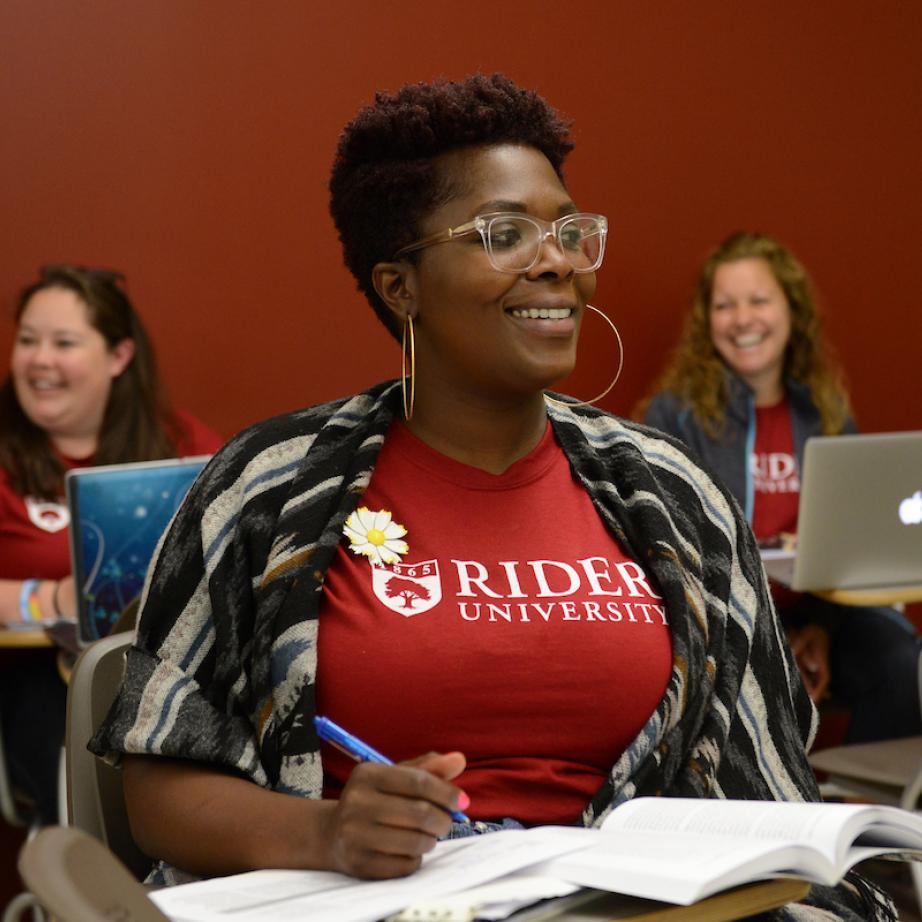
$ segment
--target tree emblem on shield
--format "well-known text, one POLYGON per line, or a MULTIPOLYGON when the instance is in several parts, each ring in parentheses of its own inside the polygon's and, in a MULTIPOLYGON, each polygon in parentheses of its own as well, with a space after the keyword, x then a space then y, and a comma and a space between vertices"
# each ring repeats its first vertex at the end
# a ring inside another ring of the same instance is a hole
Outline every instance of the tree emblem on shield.
POLYGON ((373 589, 376 596, 383 604, 393 611, 406 617, 410 617, 428 611, 439 603, 443 597, 437 559, 416 563, 402 563, 380 566, 372 566, 373 589))

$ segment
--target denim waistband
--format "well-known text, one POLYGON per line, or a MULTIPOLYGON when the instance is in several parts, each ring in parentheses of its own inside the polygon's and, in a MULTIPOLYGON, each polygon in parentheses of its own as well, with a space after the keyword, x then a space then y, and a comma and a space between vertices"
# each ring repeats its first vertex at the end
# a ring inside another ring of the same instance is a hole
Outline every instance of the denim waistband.
POLYGON ((509 818, 505 818, 498 822, 475 821, 468 823, 453 822, 447 835, 443 839, 456 839, 474 836, 507 829, 521 829, 525 828, 519 821, 509 818))

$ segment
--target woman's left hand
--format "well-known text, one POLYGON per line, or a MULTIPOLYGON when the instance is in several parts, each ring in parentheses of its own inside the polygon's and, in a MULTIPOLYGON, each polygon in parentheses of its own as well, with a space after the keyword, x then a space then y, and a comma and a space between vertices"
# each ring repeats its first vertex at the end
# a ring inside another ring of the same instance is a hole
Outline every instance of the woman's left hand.
POLYGON ((57 581, 51 580, 43 580, 38 588, 39 604, 43 621, 50 622, 61 620, 72 620, 76 619, 77 607, 75 581, 72 575, 68 575, 57 581))

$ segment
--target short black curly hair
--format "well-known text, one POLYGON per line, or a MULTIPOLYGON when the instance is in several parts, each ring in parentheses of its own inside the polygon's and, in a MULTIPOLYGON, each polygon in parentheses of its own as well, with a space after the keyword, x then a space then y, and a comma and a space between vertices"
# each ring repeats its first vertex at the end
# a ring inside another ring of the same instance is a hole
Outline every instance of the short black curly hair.
POLYGON ((437 155, 465 147, 510 143, 531 146, 545 155, 560 178, 564 159, 573 148, 568 122, 535 92, 522 89, 501 73, 488 76, 477 74, 457 82, 445 80, 407 85, 395 93, 377 92, 374 104, 365 108, 344 128, 339 140, 330 178, 330 210, 342 243, 345 263, 382 322, 396 336, 393 318, 373 288, 372 271, 375 264, 391 259, 398 250, 417 239, 420 222, 433 208, 458 194, 440 182, 432 162, 437 155))

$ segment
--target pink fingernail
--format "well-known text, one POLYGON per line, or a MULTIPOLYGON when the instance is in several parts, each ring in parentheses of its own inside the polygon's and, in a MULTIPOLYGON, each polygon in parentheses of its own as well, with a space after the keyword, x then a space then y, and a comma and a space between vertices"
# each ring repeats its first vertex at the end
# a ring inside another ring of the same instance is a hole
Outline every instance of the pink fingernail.
POLYGON ((467 810, 471 802, 469 797, 466 793, 462 791, 459 796, 459 809, 463 811, 467 810))

